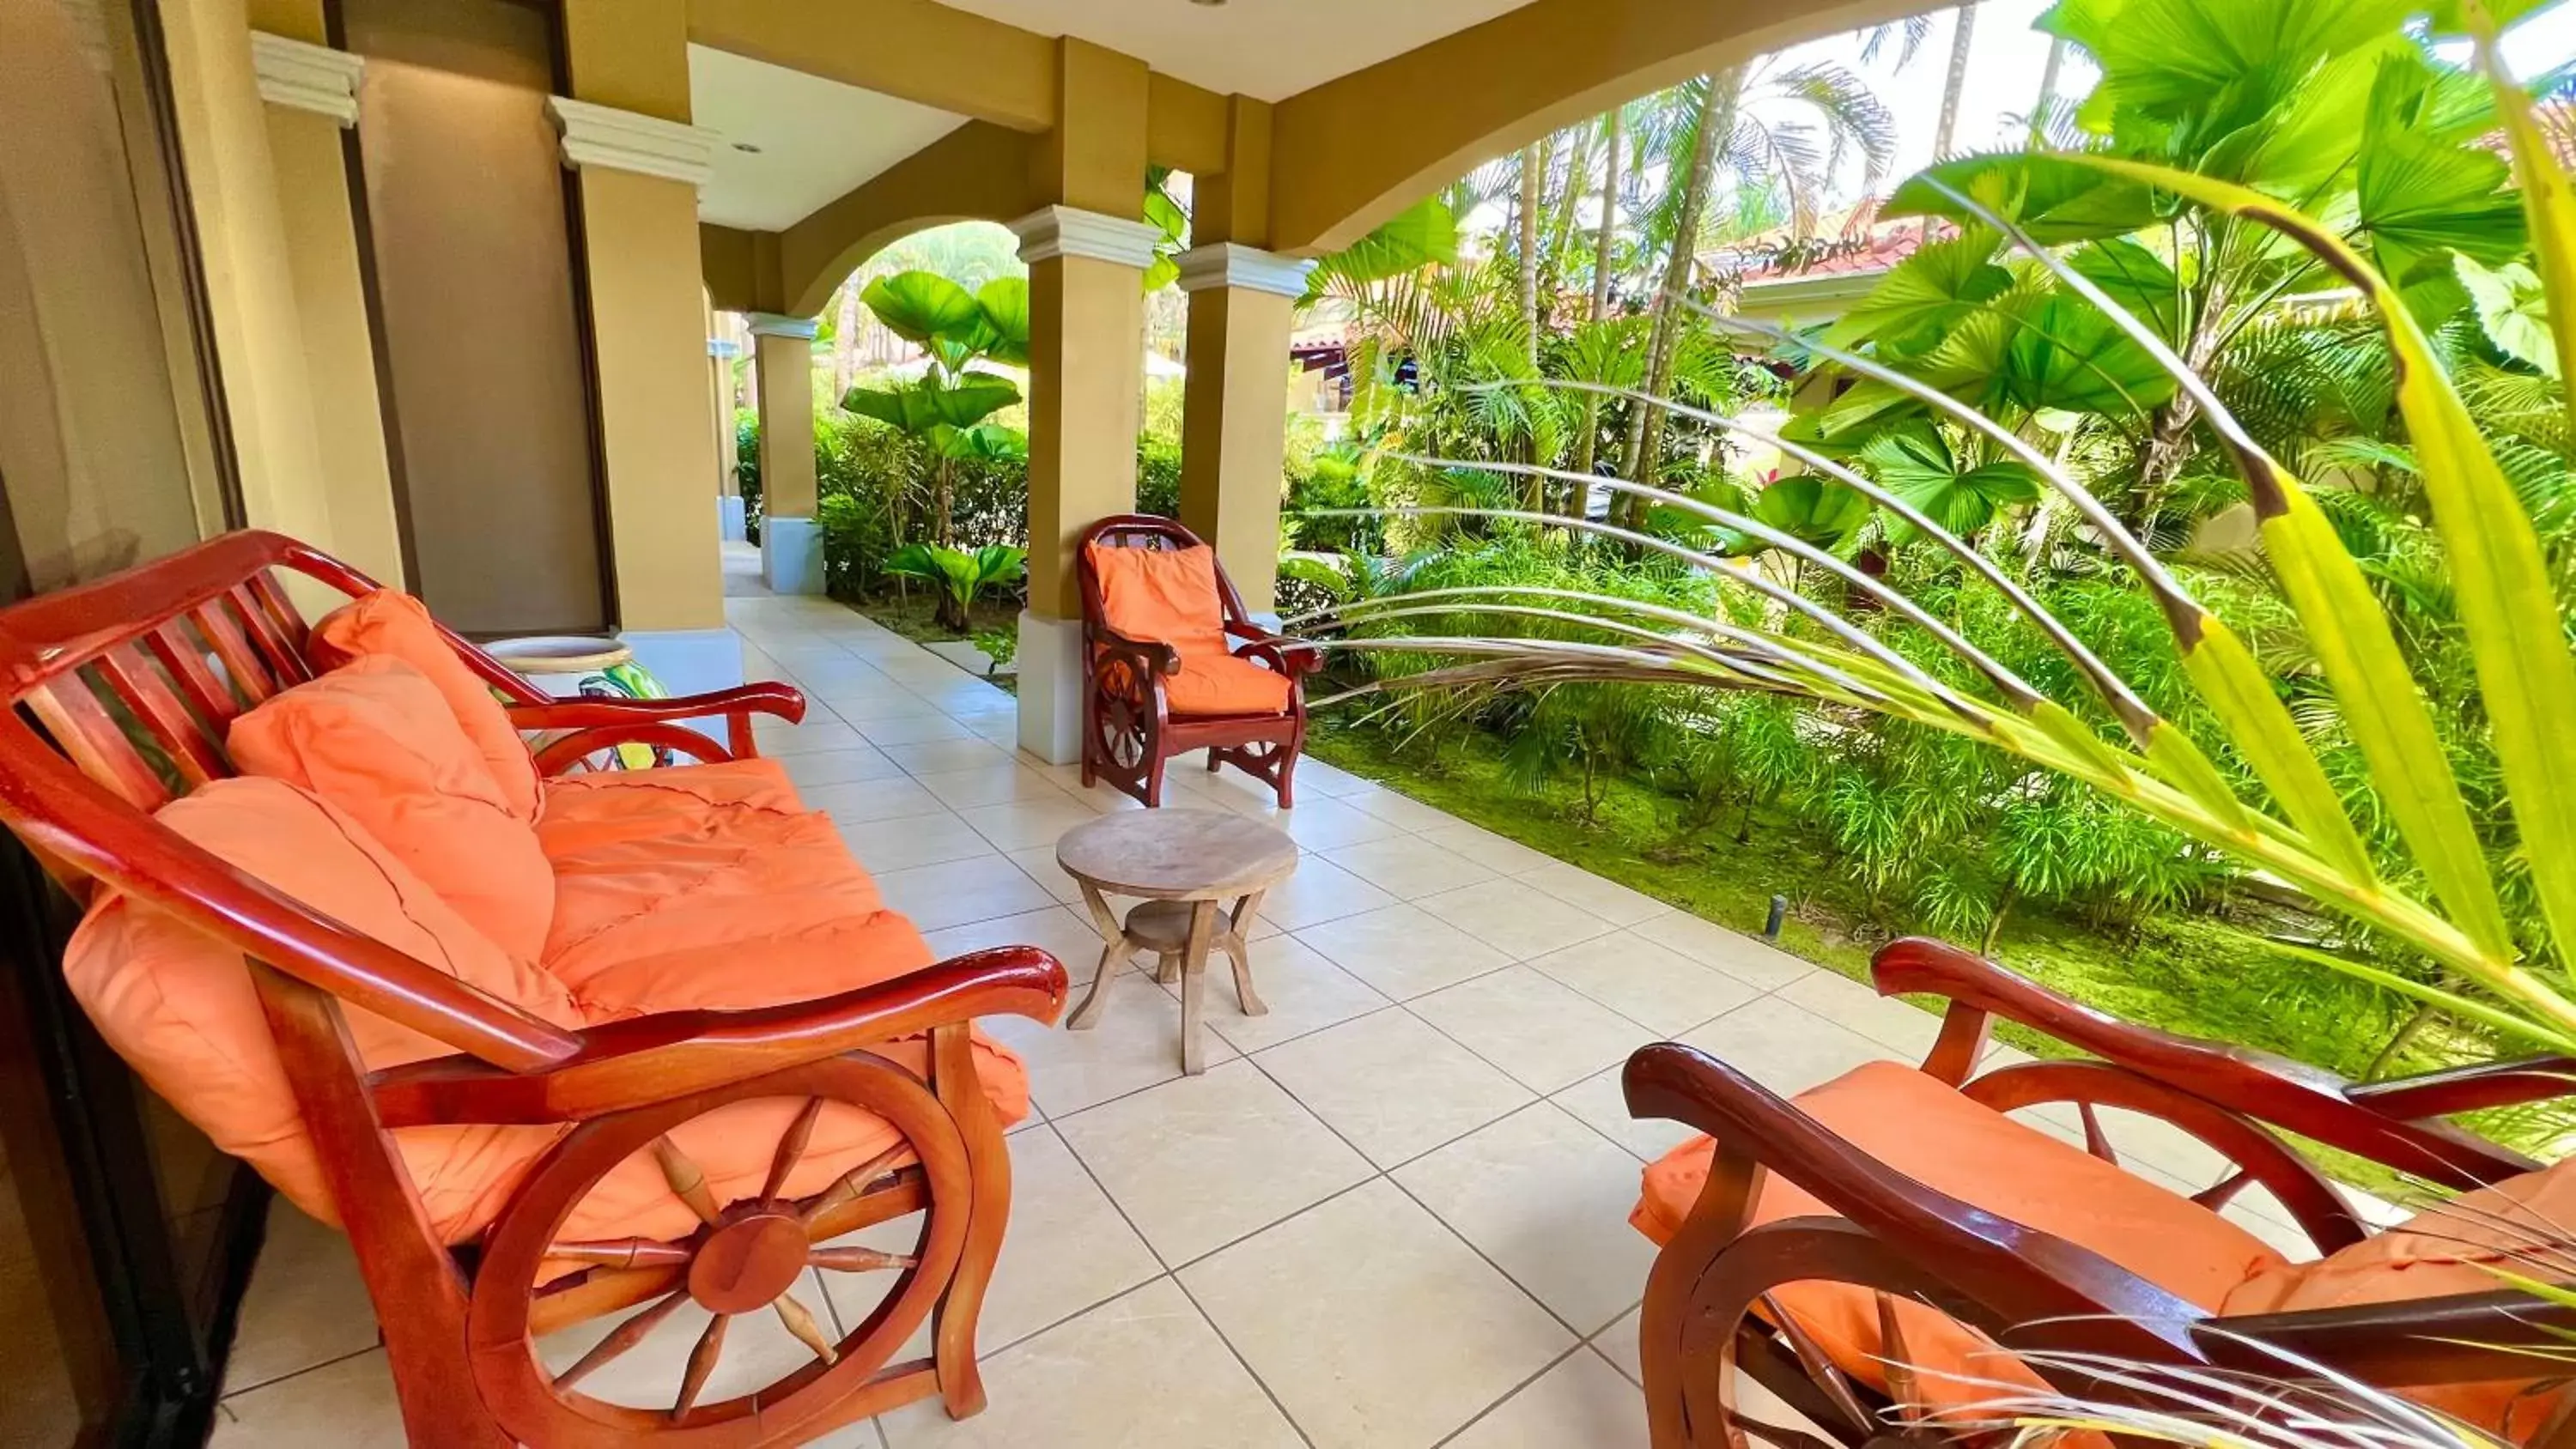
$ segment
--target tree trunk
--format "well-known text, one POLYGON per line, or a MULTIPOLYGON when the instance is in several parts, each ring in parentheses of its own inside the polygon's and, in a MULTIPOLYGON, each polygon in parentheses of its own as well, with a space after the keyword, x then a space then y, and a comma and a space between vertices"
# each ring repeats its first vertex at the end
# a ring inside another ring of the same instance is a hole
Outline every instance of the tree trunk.
POLYGON ((1594 128, 1587 124, 1574 130, 1572 148, 1556 203, 1551 209, 1541 250, 1541 310, 1544 321, 1553 322, 1561 291, 1566 259, 1572 244, 1580 206, 1590 174, 1594 128))
POLYGON ((853 385, 858 367, 858 344, 865 314, 860 299, 860 289, 855 276, 843 284, 839 296, 840 305, 835 325, 832 366, 833 383, 832 396, 835 403, 853 385))
POLYGON ((952 516, 953 492, 952 464, 949 459, 942 457, 935 463, 934 478, 934 493, 933 542, 940 547, 954 547, 952 516))
POLYGON ((1612 266, 1623 156, 1622 111, 1615 107, 1605 115, 1606 145, 1601 212, 1595 239, 1592 291, 1588 320, 1597 321, 1606 313, 1613 272, 1612 266))
POLYGON ((1538 353, 1537 319, 1539 212, 1546 157, 1541 143, 1532 143, 1521 152, 1517 214, 1519 257, 1520 310, 1528 358, 1535 369, 1538 353))
MULTIPOLYGON (((1597 324, 1607 312, 1613 271, 1613 256, 1623 155, 1622 110, 1614 106, 1605 116, 1606 150, 1600 215, 1595 236, 1591 295, 1587 320, 1597 324)), ((1575 472, 1590 476, 1596 467, 1601 398, 1596 394, 1586 394, 1575 472)), ((1587 510, 1589 485, 1571 485, 1566 514, 1570 517, 1582 517, 1587 510)))
MULTIPOLYGON (((1744 73, 1740 66, 1711 75, 1700 109, 1691 159, 1684 173, 1671 250, 1662 282, 1649 304, 1652 323, 1644 392, 1660 399, 1670 388, 1672 362, 1687 311, 1674 305, 1674 298, 1687 292, 1696 262, 1696 244, 1713 180, 1721 135, 1732 129, 1744 73)), ((1652 482, 1664 416, 1659 407, 1632 407, 1621 474, 1633 482, 1652 482)), ((1631 528, 1644 517, 1643 499, 1623 494, 1613 507, 1614 516, 1625 515, 1631 528)))
POLYGON ((2063 36, 2052 38, 2043 68, 2039 91, 2028 122, 2028 144, 2033 149, 2041 149, 2045 142, 2050 112, 2054 109, 2067 43, 2063 36))
POLYGON ((1952 153, 1956 125, 1966 82, 1975 16, 1975 4, 1973 0, 1957 9, 1948 72, 1935 140, 1935 159, 1947 159, 1952 153))

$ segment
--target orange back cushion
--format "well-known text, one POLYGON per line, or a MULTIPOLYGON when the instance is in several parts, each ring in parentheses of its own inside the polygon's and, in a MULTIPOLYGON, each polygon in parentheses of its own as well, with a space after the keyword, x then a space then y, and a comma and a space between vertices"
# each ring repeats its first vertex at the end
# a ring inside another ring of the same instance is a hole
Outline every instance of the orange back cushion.
MULTIPOLYGON (((110 1044, 151 1086, 225 1151, 243 1157, 303 1209, 329 1222, 338 1218, 240 950, 116 891, 96 899, 67 948, 64 969, 69 987, 110 1044)), ((155 812, 158 822, 251 876, 341 923, 559 1026, 577 1026, 582 1018, 560 984, 483 937, 349 815, 283 781, 248 777, 217 780, 155 812)), ((450 1048, 364 1010, 343 1007, 364 1065, 378 1069, 451 1053, 450 1048)))
POLYGON ((227 742, 233 761, 246 774, 280 779, 322 797, 346 813, 485 936, 514 956, 535 960, 542 950, 554 907, 555 882, 531 822, 512 812, 482 755, 449 713, 437 688, 403 658, 373 655, 277 695, 232 722, 227 742))
POLYGON ((1100 586, 1104 619, 1111 628, 1129 637, 1166 643, 1183 653, 1227 652, 1222 604, 1212 547, 1201 545, 1175 550, 1105 546, 1095 543, 1086 549, 1100 586))
MULTIPOLYGON (((2228 1315, 2291 1312, 2494 1292, 2507 1286, 2492 1270, 2531 1272, 2524 1258, 2535 1239, 2554 1237, 2576 1220, 2576 1159, 2462 1195, 2315 1262, 2279 1265, 2254 1274, 2226 1297, 2221 1310, 2228 1315)), ((2523 1380, 2432 1386, 2405 1391, 2409 1396, 2516 1442, 2527 1440, 2565 1391, 2565 1374, 2555 1370, 2544 1373, 2536 1359, 2534 1372, 2523 1380)))
POLYGON ((439 632, 421 601, 398 590, 378 589, 332 612, 313 627, 308 652, 318 670, 331 671, 355 658, 387 654, 411 664, 435 686, 458 724, 479 750, 510 811, 524 819, 535 819, 540 798, 533 758, 488 685, 469 668, 439 632))

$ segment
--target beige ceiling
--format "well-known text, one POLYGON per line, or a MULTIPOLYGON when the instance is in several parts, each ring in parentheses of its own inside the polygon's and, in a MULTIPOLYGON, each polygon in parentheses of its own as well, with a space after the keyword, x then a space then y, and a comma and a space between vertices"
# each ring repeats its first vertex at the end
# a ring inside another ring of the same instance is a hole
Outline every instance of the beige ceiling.
POLYGON ((1069 34, 1146 61, 1153 69, 1221 93, 1235 92, 1275 101, 1507 12, 1528 0, 1232 0, 1215 7, 1184 0, 941 0, 950 6, 1050 36, 1069 34))
POLYGON ((964 123, 959 115, 693 44, 689 48, 693 122, 721 133, 713 178, 700 194, 701 219, 727 226, 772 231, 785 228, 964 123))

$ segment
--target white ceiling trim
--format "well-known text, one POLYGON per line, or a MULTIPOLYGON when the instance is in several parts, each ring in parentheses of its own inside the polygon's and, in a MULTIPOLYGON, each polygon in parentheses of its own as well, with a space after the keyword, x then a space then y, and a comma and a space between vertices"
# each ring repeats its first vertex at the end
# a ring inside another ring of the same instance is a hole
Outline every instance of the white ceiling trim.
POLYGON ((364 60, 352 53, 254 30, 251 43, 258 92, 265 102, 331 117, 344 129, 354 126, 359 115, 358 88, 364 60))
POLYGON ((712 157, 718 139, 713 131, 656 117, 551 95, 547 107, 560 132, 564 166, 576 170, 592 166, 625 171, 703 186, 712 174, 712 157))

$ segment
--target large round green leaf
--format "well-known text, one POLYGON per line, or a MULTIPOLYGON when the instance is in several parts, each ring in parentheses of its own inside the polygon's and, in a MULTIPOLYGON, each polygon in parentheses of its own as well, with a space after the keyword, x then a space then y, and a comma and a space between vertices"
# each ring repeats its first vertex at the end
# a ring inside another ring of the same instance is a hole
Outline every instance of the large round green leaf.
MULTIPOLYGON (((1873 440, 1860 455, 1879 482, 1951 533, 1969 537, 1985 528, 2002 508, 2032 503, 2038 496, 2038 477, 2023 463, 2007 460, 1962 468, 1937 430, 1925 421, 1889 432, 1873 440)), ((1891 519, 1891 532, 1902 539, 1913 531, 1891 519)))
POLYGON ((990 337, 984 354, 997 362, 1017 366, 1029 365, 1030 306, 1027 280, 1020 277, 1001 277, 987 282, 975 295, 990 337))
POLYGON ((882 324, 902 338, 925 346, 944 341, 952 343, 973 336, 984 324, 985 314, 976 297, 958 284, 932 271, 912 270, 875 279, 865 288, 860 297, 882 324))
POLYGON ((1766 486, 1756 498, 1752 512, 1756 520, 1817 547, 1831 548, 1843 542, 1867 520, 1873 508, 1866 496, 1847 485, 1811 473, 1783 477, 1766 486))

